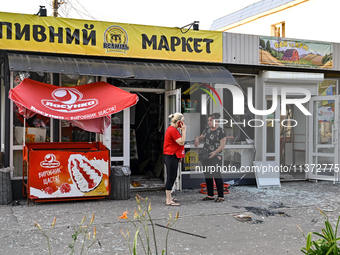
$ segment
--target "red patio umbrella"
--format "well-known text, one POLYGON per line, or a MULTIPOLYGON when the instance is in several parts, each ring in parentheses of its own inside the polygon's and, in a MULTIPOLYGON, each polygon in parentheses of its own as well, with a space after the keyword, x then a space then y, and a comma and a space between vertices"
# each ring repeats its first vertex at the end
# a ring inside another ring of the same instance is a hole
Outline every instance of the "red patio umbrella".
POLYGON ((17 86, 9 91, 9 98, 19 107, 19 112, 25 118, 29 118, 33 116, 37 113, 50 118, 66 120, 83 129, 92 132, 104 134, 107 128, 110 124, 110 115, 121 111, 138 103, 138 96, 125 91, 103 81, 78 86, 68 87, 60 87, 40 82, 26 78, 17 86))

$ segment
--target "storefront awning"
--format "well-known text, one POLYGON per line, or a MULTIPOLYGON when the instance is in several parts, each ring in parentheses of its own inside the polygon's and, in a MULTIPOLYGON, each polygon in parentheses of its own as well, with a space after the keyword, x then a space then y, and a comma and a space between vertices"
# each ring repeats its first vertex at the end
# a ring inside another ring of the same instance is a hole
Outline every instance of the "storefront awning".
POLYGON ((24 71, 47 72, 67 74, 75 74, 86 75, 103 76, 119 78, 130 78, 152 80, 168 80, 194 82, 216 83, 225 84, 231 84, 238 85, 230 72, 225 68, 221 66, 186 65, 166 63, 136 62, 130 61, 118 61, 78 58, 58 57, 8 53, 10 71, 24 71))
POLYGON ((79 86, 67 87, 60 87, 53 85, 40 82, 25 78, 19 85, 9 91, 9 98, 14 102, 18 109, 17 112, 24 116, 25 118, 29 118, 33 116, 37 113, 44 116, 68 121, 81 128, 88 131, 104 134, 107 128, 111 123, 110 115, 123 110, 134 105, 138 102, 138 96, 125 91, 112 85, 102 81, 79 86))

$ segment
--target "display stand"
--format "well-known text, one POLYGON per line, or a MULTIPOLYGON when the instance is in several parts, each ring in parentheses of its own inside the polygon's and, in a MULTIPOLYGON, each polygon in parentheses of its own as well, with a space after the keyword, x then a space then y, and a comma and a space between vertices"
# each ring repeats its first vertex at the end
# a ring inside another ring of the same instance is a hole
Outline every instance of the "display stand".
POLYGON ((31 200, 37 202, 56 201, 107 198, 110 194, 110 158, 109 151, 101 142, 56 143, 26 143, 23 152, 23 177, 27 172, 27 183, 25 183, 25 178, 23 178, 24 190, 24 195, 27 195, 27 204, 31 200))

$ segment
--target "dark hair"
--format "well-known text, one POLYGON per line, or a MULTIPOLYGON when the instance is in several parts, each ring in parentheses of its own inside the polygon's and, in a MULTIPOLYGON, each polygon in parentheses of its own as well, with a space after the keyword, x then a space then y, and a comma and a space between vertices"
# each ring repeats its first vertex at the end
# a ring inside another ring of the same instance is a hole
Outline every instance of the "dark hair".
POLYGON ((214 119, 219 119, 220 117, 220 113, 216 113, 218 112, 214 113, 213 113, 208 116, 208 117, 212 117, 214 119))

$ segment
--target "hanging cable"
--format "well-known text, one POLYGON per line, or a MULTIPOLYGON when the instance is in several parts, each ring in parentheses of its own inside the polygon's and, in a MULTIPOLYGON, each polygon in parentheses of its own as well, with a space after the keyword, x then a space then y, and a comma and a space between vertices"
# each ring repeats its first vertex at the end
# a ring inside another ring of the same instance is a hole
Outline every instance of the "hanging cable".
POLYGON ((180 30, 183 34, 187 33, 193 26, 193 30, 199 30, 199 21, 195 21, 185 26, 178 28, 180 27, 175 27, 179 29, 180 29, 180 30), (185 32, 183 32, 183 28, 187 27, 190 26, 185 32))
POLYGON ((86 12, 82 11, 78 8, 77 8, 75 4, 70 1, 66 2, 69 3, 69 6, 73 7, 71 8, 75 10, 82 19, 84 19, 83 15, 89 17, 90 19, 97 20, 97 19, 88 12, 81 4, 77 1, 79 4, 86 12))
POLYGON ((65 17, 69 18, 69 16, 67 12, 60 8, 59 11, 60 9, 59 16, 62 17, 60 14, 61 11, 65 16, 65 17))
POLYGON ((184 28, 179 28, 182 33, 184 34, 188 32, 191 28, 193 24, 191 24, 189 28, 188 28, 184 33, 182 29, 184 28))
POLYGON ((63 3, 64 4, 60 6, 59 9, 64 15, 65 17, 70 18, 71 18, 69 13, 71 8, 72 8, 71 5, 67 4, 70 3, 65 1, 67 0, 64 0, 63 3))
MULTIPOLYGON (((135 92, 145 100, 148 102, 149 100, 137 91, 133 91, 135 92)), ((132 87, 130 85, 123 80, 121 79, 116 79, 124 83, 127 87, 132 87)))
POLYGON ((87 10, 79 1, 80 0, 76 0, 81 7, 89 14, 89 18, 90 17, 94 20, 96 20, 96 18, 91 15, 87 10))
MULTIPOLYGON (((84 12, 79 9, 75 9, 78 11, 79 14, 79 12, 86 16, 87 17, 91 19, 92 19, 92 17, 88 15, 88 14, 84 12)), ((95 19, 94 18, 94 20, 95 20, 95 19)))
POLYGON ((73 5, 71 1, 67 2, 69 3, 71 7, 75 10, 82 19, 84 19, 80 13, 79 13, 78 9, 76 9, 73 5))

